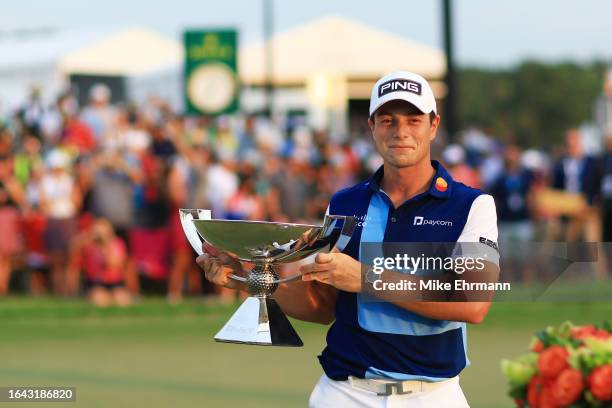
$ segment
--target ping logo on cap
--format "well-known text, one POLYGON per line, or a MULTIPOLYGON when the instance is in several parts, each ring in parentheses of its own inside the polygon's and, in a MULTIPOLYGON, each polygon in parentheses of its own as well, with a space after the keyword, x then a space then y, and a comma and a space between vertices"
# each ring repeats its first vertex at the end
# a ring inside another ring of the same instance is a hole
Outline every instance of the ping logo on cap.
POLYGON ((422 85, 418 82, 406 79, 392 79, 394 80, 387 81, 379 85, 378 90, 378 97, 381 97, 389 93, 394 92, 410 92, 418 95, 422 95, 422 85))

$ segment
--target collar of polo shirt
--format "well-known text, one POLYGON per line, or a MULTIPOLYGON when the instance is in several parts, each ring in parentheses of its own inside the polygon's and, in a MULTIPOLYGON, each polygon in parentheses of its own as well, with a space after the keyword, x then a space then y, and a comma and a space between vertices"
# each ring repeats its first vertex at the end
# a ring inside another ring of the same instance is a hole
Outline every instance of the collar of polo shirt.
MULTIPOLYGON (((435 170, 435 173, 431 183, 426 193, 435 197, 442 198, 449 198, 452 191, 452 179, 450 175, 442 165, 436 160, 431 161, 432 166, 435 170)), ((384 171, 384 167, 382 165, 371 178, 368 184, 370 188, 375 191, 380 191, 380 182, 382 179, 384 171)))

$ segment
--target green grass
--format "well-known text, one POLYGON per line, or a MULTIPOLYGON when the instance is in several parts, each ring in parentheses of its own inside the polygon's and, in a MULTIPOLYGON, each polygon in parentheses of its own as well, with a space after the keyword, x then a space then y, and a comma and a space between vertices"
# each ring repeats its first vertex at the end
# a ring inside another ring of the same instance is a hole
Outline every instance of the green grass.
MULTIPOLYGON (((52 404, 56 407, 214 407, 305 407, 310 391, 321 373, 316 357, 324 345, 325 327, 299 322, 293 322, 305 343, 304 348, 273 348, 216 343, 211 339, 236 307, 191 300, 177 306, 169 306, 161 299, 146 299, 127 309, 96 309, 81 301, 62 301, 51 299, 16 298, 0 299, 0 386, 77 386, 77 403, 52 404)), ((501 358, 514 356, 525 352, 531 335, 544 326, 570 320, 577 323, 600 322, 612 316, 612 302, 600 303, 495 303, 485 323, 469 328, 469 353, 472 364, 461 376, 462 385, 472 407, 511 407, 511 401, 505 396, 506 387, 498 365, 501 358)), ((18 407, 38 407, 42 405, 19 403, 18 407)), ((0 407, 10 406, 0 402, 0 407)))

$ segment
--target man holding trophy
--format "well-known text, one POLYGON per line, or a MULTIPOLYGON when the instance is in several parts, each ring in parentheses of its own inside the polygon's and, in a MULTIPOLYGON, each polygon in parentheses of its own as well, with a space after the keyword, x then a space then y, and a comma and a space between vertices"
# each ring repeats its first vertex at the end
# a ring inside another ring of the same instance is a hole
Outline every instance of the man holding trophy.
MULTIPOLYGON (((319 357, 324 373, 310 396, 309 407, 388 407, 468 407, 467 402, 459 385, 458 375, 468 365, 465 323, 480 323, 488 312, 490 301, 439 302, 398 300, 366 302, 363 291, 360 245, 366 242, 481 242, 497 250, 497 223, 495 205, 492 197, 453 180, 441 164, 430 159, 430 143, 435 137, 440 121, 433 92, 425 79, 411 72, 396 71, 379 79, 372 89, 368 121, 377 151, 384 158, 384 164, 369 180, 338 192, 332 197, 328 210, 329 215, 356 217, 365 221, 353 229, 350 241, 340 250, 318 254, 313 263, 300 267, 301 280, 293 283, 279 282, 274 296, 283 312, 297 319, 324 324, 333 323, 327 335, 327 346, 319 357)), ((212 283, 235 289, 247 290, 247 282, 231 279, 232 275, 243 275, 241 263, 226 253, 206 249, 196 260, 212 283)))

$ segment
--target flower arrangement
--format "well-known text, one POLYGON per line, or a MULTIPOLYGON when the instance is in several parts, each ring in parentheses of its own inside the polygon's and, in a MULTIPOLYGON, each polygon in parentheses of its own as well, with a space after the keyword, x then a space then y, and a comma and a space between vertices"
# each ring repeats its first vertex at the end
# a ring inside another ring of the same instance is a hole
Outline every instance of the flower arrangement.
POLYGON ((568 321, 557 327, 549 327, 538 333, 532 340, 529 353, 512 360, 504 359, 501 364, 503 374, 508 379, 510 388, 509 394, 518 407, 551 408, 612 407, 612 329, 609 323, 598 326, 575 326, 568 321))

